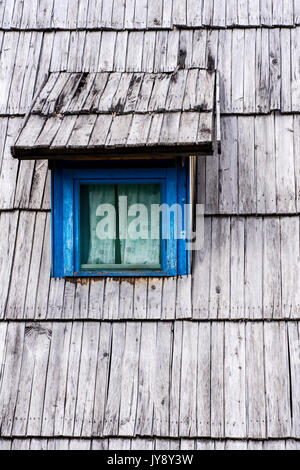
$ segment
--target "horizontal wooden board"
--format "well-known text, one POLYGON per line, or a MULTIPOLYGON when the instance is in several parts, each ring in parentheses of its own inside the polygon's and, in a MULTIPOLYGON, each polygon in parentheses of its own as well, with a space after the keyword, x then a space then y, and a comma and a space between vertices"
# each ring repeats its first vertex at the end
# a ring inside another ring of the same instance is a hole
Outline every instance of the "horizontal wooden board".
POLYGON ((106 450, 115 451, 130 450, 137 451, 141 450, 150 451, 179 451, 177 450, 190 451, 196 450, 200 451, 229 450, 234 451, 243 450, 300 450, 300 441, 293 439, 269 440, 234 440, 198 439, 142 438, 138 437, 134 438, 120 438, 122 437, 84 439, 76 438, 37 438, 14 438, 0 439, 0 450, 47 450, 51 451, 56 450, 106 450))
MULTIPOLYGON (((38 90, 50 72, 68 71, 76 73, 99 72, 158 73, 174 72, 178 67, 187 69, 193 67, 200 68, 217 69, 220 75, 220 104, 222 113, 252 114, 279 111, 287 113, 300 111, 300 84, 298 67, 300 46, 300 27, 290 28, 266 28, 213 30, 209 29, 183 30, 166 31, 162 38, 159 31, 129 32, 96 31, 87 33, 79 31, 34 32, 3 32, 0 56, 1 83, 0 98, 0 114, 25 113, 31 104, 34 92, 38 90)), ((84 85, 71 103, 64 103, 66 109, 69 105, 77 110, 85 99, 88 104, 93 94, 93 86, 101 86, 97 82, 87 81, 82 77, 84 85)), ((170 81, 170 90, 174 98, 167 103, 169 107, 178 106, 182 107, 182 102, 176 98, 176 93, 182 93, 183 82, 187 81, 188 86, 187 91, 192 91, 192 77, 184 77, 184 73, 180 71, 179 75, 181 85, 177 87, 170 81)), ((135 102, 140 83, 121 80, 120 87, 127 87, 131 99, 135 102)), ((163 98, 165 83, 152 89, 157 95, 154 101, 149 102, 150 106, 159 106, 159 92, 163 98)), ((152 90, 150 85, 146 85, 140 89, 147 97, 152 90)), ((125 109, 131 109, 131 102, 125 102, 125 109)), ((69 82, 70 90, 75 91, 69 82)), ((116 93, 116 89, 108 95, 116 93)))
POLYGON ((204 226, 204 246, 198 251, 193 252, 193 276, 160 280, 157 289, 152 289, 150 280, 140 279, 131 280, 107 279, 76 280, 50 279, 51 250, 50 237, 50 213, 30 211, 1 212, 0 219, 1 233, 5 234, 2 241, 0 254, 6 265, 1 271, 1 317, 8 319, 70 319, 89 318, 109 320, 132 319, 213 319, 300 319, 300 309, 299 284, 300 280, 299 229, 299 216, 250 217, 206 216, 204 226), (31 237, 24 240, 25 233, 31 237))
MULTIPOLYGON (((300 116, 277 116, 257 116, 221 117, 222 153, 218 155, 198 158, 198 202, 204 204, 206 214, 238 215, 295 214, 300 212, 300 116)), ((21 118, 0 118, 0 133, 2 145, 2 156, 0 151, 0 206, 0 210, 17 208, 50 209, 50 172, 47 173, 47 161, 23 161, 19 164, 17 160, 12 158, 10 150, 21 122, 21 118)), ((128 145, 135 149, 138 142, 144 144, 152 140, 153 118, 147 114, 133 116, 127 138, 128 145)), ((67 116, 60 122, 60 126, 50 146, 56 150, 77 138, 78 145, 86 143, 86 137, 79 139, 78 131, 73 131, 76 121, 76 116, 67 116)), ((88 129, 93 129, 88 145, 91 150, 98 145, 104 145, 111 127, 112 117, 107 115, 99 115, 96 122, 87 120, 88 129)), ((197 124, 192 112, 188 112, 178 130, 177 139, 188 144, 195 132, 197 127, 201 128, 201 120, 197 124)))
POLYGON ((63 72, 59 74, 52 72, 38 96, 31 113, 47 117, 51 115, 64 114, 80 114, 89 112, 93 114, 109 113, 113 114, 148 113, 165 112, 167 103, 167 112, 188 111, 213 111, 214 105, 215 73, 197 68, 192 68, 187 75, 186 70, 179 70, 168 73, 128 73, 124 72, 100 73, 90 73, 76 74, 63 72), (141 98, 145 104, 142 109, 140 103, 141 98), (91 96, 93 101, 90 106, 91 96))
POLYGON ((137 148, 143 153, 152 152, 152 147, 159 147, 161 152, 165 151, 164 147, 175 146, 174 153, 193 148, 195 152, 211 153, 214 130, 214 120, 215 72, 194 68, 187 75, 184 70, 178 70, 173 73, 142 74, 124 73, 65 73, 52 73, 38 95, 34 105, 27 118, 12 149, 14 156, 21 158, 29 154, 29 158, 60 158, 60 153, 90 151, 90 154, 113 151, 115 156, 116 148, 128 149, 137 148), (162 122, 161 129, 154 138, 151 130, 157 117, 157 113, 162 113, 162 122), (76 119, 69 137, 63 143, 58 136, 68 134, 69 122, 74 114, 76 119), (181 95, 181 109, 173 99, 174 89, 181 95), (143 102, 148 105, 140 107, 140 90, 143 90, 143 102), (172 89, 170 98, 168 94, 171 85, 172 89), (166 101, 168 101, 168 111, 166 112, 166 101), (141 122, 140 114, 145 116, 141 122))
POLYGON ((38 9, 37 0, 13 0, 0 9, 0 25, 5 29, 15 28, 26 29, 31 28, 38 29, 63 28, 72 30, 81 28, 100 29, 113 29, 120 30, 125 28, 130 29, 168 29, 174 25, 188 27, 210 26, 217 27, 273 25, 290 25, 299 24, 299 8, 297 0, 284 0, 286 1, 269 0, 261 3, 257 0, 221 0, 212 0, 208 2, 204 0, 170 0, 166 2, 155 2, 148 0, 128 0, 124 3, 119 1, 105 0, 98 0, 86 1, 74 4, 69 0, 62 3, 57 0, 44 0, 42 11, 38 9))
POLYGON ((291 388, 299 367, 299 356, 293 352, 299 349, 299 322, 248 323, 200 322, 176 322, 176 329, 172 322, 151 322, 49 322, 43 323, 13 322, 0 324, 6 346, 2 357, 3 373, 0 389, 0 419, 2 436, 86 437, 117 436, 130 437, 134 435, 164 437, 211 437, 240 439, 247 438, 299 438, 299 399, 296 388, 291 388), (201 361, 204 356, 211 361, 211 368, 201 361), (214 392, 218 380, 218 395, 214 392), (221 421, 216 429, 216 419, 221 421), (222 350, 225 354, 215 354, 222 350))

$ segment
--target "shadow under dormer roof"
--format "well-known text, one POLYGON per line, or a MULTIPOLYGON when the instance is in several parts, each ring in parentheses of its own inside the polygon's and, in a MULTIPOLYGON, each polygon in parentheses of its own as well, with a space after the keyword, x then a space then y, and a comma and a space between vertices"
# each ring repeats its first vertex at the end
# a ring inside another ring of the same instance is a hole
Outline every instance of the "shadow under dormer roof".
POLYGON ((220 146, 220 137, 218 87, 217 72, 194 68, 189 70, 179 69, 171 73, 103 73, 77 73, 57 72, 51 73, 33 102, 30 111, 26 117, 12 150, 14 157, 22 159, 80 159, 135 157, 185 156, 202 154, 207 155, 212 154, 216 145, 220 146))

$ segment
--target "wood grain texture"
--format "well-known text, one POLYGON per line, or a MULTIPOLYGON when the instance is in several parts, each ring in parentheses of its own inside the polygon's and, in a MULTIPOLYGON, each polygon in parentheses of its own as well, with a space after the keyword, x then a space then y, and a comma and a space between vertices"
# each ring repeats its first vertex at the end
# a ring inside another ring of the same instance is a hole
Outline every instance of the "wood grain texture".
POLYGON ((128 280, 109 279, 68 281, 50 278, 50 212, 14 211, 0 213, 0 223, 3 235, 0 252, 1 266, 1 315, 7 319, 50 319, 59 320, 63 318, 110 320, 132 319, 136 320, 213 319, 300 319, 300 300, 298 286, 300 273, 299 256, 299 216, 246 216, 205 216, 204 248, 193 253, 193 275, 176 278, 146 280, 142 279, 128 280))
POLYGON ((207 437, 222 438, 229 436, 235 439, 252 438, 256 439, 298 437, 296 414, 291 426, 291 402, 297 408, 297 380, 298 359, 294 352, 288 353, 289 348, 299 340, 299 322, 246 323, 216 322, 175 322, 157 322, 146 322, 118 322, 113 324, 94 322, 52 322, 43 323, 10 322, 0 335, 7 340, 3 353, 4 375, 0 390, 1 416, 1 433, 3 437, 38 437, 42 431, 43 437, 58 437, 125 436, 168 437, 172 428, 172 437, 196 438, 207 437), (174 420, 176 407, 179 411, 177 427, 174 420), (264 349, 264 354, 260 356, 257 348, 264 349), (254 363, 259 355, 259 367, 254 363), (175 366, 180 365, 175 376, 175 366))
POLYGON ((296 0, 84 0, 13 0, 0 3, 0 450, 102 450, 295 450, 300 448, 300 404, 299 399, 300 277, 299 230, 300 192, 300 2, 296 0), (34 105, 27 132, 21 135, 21 144, 30 149, 32 144, 58 152, 67 147, 94 150, 98 147, 173 145, 207 141, 212 124, 214 69, 220 76, 222 154, 197 158, 197 201, 205 204, 204 247, 193 254, 193 268, 191 277, 156 279, 81 279, 75 280, 50 278, 51 248, 51 176, 46 160, 17 162, 9 150, 18 133, 22 118, 29 110, 36 92, 42 89, 34 105))

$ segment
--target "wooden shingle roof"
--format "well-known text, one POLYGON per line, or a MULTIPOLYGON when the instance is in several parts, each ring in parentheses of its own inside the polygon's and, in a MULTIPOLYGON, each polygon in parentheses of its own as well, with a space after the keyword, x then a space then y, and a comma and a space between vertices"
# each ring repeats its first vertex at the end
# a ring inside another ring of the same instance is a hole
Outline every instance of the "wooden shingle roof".
POLYGON ((215 123, 219 118, 218 103, 216 105, 216 72, 197 68, 186 70, 177 69, 171 73, 101 73, 51 73, 35 100, 12 149, 14 156, 21 158, 62 158, 62 150, 64 158, 82 153, 97 156, 116 154, 115 148, 126 154, 139 151, 139 155, 159 155, 167 153, 189 155, 191 151, 207 155, 213 153, 214 139, 218 139, 215 123))

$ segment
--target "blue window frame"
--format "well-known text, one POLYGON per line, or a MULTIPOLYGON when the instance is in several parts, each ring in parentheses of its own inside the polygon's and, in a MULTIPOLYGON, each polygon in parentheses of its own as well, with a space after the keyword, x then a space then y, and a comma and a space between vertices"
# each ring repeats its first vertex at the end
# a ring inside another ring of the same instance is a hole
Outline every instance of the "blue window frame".
POLYGON ((171 210, 171 218, 166 221, 163 214, 160 219, 161 232, 170 230, 170 237, 161 239, 159 243, 159 263, 147 266, 133 265, 106 264, 92 265, 82 263, 82 255, 84 239, 84 226, 79 215, 84 213, 84 207, 80 204, 82 188, 89 187, 93 188, 111 185, 115 187, 124 187, 124 185, 153 185, 160 188, 160 204, 166 204, 170 207, 176 204, 180 205, 184 215, 185 206, 189 201, 188 189, 189 185, 189 177, 188 164, 184 167, 148 168, 122 168, 118 169, 108 168, 75 168, 61 167, 52 171, 52 277, 115 276, 172 276, 188 274, 190 270, 190 264, 189 253, 186 249, 186 239, 176 237, 177 224, 176 217, 171 210), (169 229, 164 226, 169 223, 169 229))

